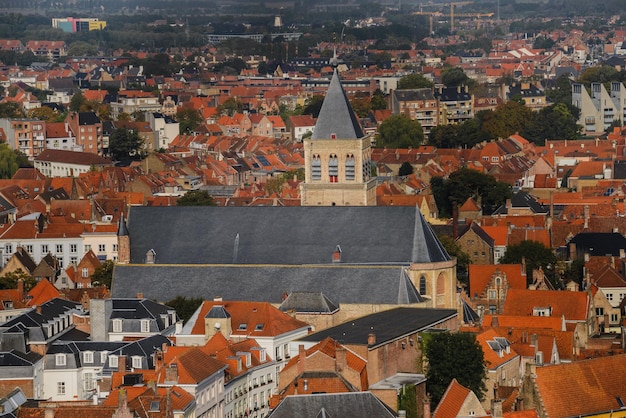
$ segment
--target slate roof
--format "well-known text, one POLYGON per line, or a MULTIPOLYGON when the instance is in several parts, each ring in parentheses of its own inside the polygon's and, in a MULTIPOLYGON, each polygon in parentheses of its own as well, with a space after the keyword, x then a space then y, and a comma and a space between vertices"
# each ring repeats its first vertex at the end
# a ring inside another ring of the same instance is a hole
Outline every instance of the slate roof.
POLYGON ((575 244, 577 253, 587 253, 591 256, 603 256, 610 255, 619 257, 620 253, 620 249, 626 249, 626 238, 619 233, 584 232, 576 235, 569 242, 569 244, 575 244))
POLYGON ((333 75, 319 114, 311 139, 330 139, 333 133, 337 139, 355 139, 364 137, 363 132, 339 79, 337 71, 334 71, 333 75))
POLYGON ((292 311, 299 313, 323 313, 330 314, 339 310, 339 305, 336 304, 321 292, 291 292, 278 308, 283 312, 292 311))
POLYGON ((368 315, 303 337, 298 341, 319 342, 329 337, 342 344, 347 345, 352 344, 365 346, 368 342, 368 334, 376 334, 376 343, 369 347, 374 348, 401 337, 428 329, 437 324, 454 317, 459 313, 455 310, 450 309, 415 308, 400 307, 393 309, 368 315))
POLYGON ((414 101, 431 100, 435 100, 435 97, 431 88, 421 88, 419 89, 410 89, 394 90, 393 93, 395 98, 400 101, 414 101))
POLYGON ((295 395, 286 397, 268 416, 268 418, 290 418, 294 417, 303 418, 330 417, 335 418, 369 417, 370 418, 385 418, 398 417, 395 413, 374 395, 370 392, 349 392, 351 393, 329 394, 295 395))
POLYGON ((144 263, 147 252, 153 248, 156 253, 156 263, 165 264, 331 264, 334 249, 339 245, 342 251, 341 264, 397 264, 441 262, 451 259, 418 209, 411 207, 284 207, 140 207, 132 206, 128 219, 131 247, 131 263, 144 263))
POLYGON ((365 304, 408 304, 420 302, 419 294, 400 266, 322 266, 248 265, 116 265, 111 290, 113 298, 126 297, 133 297, 140 288, 146 298, 161 301, 169 301, 177 296, 200 297, 210 300, 216 295, 221 295, 226 300, 263 301, 278 304, 282 303, 282 294, 296 291, 307 292, 322 292, 338 303, 365 304))

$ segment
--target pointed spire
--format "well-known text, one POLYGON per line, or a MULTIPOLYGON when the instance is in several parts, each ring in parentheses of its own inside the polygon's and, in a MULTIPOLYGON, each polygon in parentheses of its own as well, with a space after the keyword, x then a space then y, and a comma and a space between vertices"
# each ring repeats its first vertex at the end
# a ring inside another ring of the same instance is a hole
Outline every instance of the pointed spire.
POLYGON ((363 131, 353 110, 346 94, 340 82, 337 70, 335 69, 328 89, 321 108, 311 139, 356 139, 364 137, 363 131))
POLYGON ((415 224, 414 230, 413 245, 411 260, 412 263, 422 263, 439 262, 451 260, 450 256, 445 249, 443 245, 439 240, 419 210, 419 206, 416 205, 415 224))
POLYGON ((128 236, 129 232, 125 221, 123 213, 122 214, 119 221, 118 226, 117 236, 128 236))

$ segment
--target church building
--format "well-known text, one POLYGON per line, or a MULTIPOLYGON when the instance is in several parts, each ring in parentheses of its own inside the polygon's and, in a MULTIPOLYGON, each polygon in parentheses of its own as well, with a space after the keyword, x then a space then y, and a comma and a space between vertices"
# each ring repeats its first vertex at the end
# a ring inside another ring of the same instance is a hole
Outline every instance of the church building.
POLYGON ((372 135, 365 135, 351 106, 335 69, 317 120, 312 136, 304 141, 305 180, 301 185, 301 206, 376 206, 376 181, 371 174, 371 151, 372 135))

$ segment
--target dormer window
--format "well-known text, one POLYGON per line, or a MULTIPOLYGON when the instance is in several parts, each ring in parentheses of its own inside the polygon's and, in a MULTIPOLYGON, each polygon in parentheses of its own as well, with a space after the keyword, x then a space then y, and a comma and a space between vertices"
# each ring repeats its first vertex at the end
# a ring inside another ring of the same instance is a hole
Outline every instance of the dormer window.
POLYGON ((239 331, 246 331, 247 329, 247 324, 245 323, 241 323, 238 328, 239 331))
POLYGON ((87 364, 91 364, 95 361, 94 360, 93 352, 89 351, 87 351, 83 353, 83 362, 87 364))
POLYGON ((138 356, 132 356, 132 367, 135 369, 141 369, 142 367, 142 357, 138 356))
POLYGON ((118 333, 122 332, 122 319, 117 318, 112 320, 112 324, 113 332, 118 333))
POLYGON ((55 365, 58 366, 65 366, 66 364, 66 357, 64 353, 60 353, 55 355, 55 365))
POLYGON ((258 323, 260 324, 256 324, 255 329, 255 331, 262 331, 264 327, 264 324, 262 323, 258 323))
POLYGON ((141 322, 141 331, 142 333, 146 333, 150 332, 150 321, 146 319, 142 319, 141 322))
POLYGON ((109 366, 112 368, 118 368, 118 356, 116 355, 112 355, 110 356, 109 357, 109 366))

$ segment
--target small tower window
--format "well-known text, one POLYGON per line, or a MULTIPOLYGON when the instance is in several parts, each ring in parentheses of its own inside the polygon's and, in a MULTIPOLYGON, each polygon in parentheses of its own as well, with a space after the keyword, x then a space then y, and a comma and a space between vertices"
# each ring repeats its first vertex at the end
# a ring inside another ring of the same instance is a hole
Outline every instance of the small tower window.
POLYGON ((337 183, 338 181, 338 160, 336 155, 332 153, 329 159, 329 181, 332 183, 337 183))
POLYGON ((353 181, 355 178, 355 160, 353 154, 348 154, 346 158, 346 180, 349 181, 353 181))
POLYGON ((321 180, 321 160, 319 155, 313 155, 312 159, 311 170, 311 176, 312 180, 321 180))
POLYGON ((426 284, 426 278, 423 276, 421 276, 419 280, 419 291, 420 295, 425 295, 427 291, 426 284))

